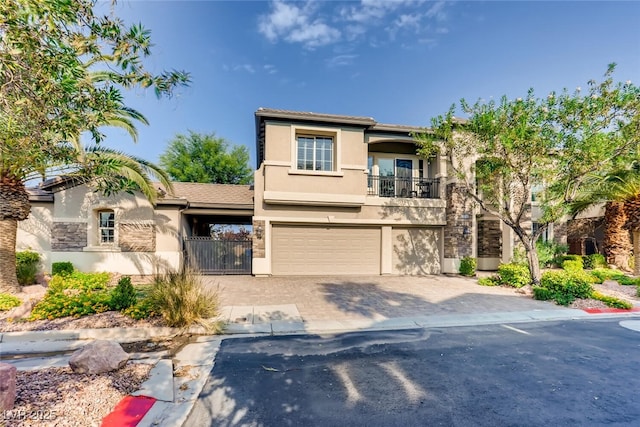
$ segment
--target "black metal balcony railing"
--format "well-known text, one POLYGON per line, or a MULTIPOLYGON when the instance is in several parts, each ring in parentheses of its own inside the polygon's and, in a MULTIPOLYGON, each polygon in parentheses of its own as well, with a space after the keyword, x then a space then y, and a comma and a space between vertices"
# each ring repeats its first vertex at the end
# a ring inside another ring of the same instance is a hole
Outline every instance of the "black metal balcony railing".
POLYGON ((420 178, 368 175, 368 195, 382 197, 411 198, 424 198, 435 199, 439 198, 439 178, 420 178))

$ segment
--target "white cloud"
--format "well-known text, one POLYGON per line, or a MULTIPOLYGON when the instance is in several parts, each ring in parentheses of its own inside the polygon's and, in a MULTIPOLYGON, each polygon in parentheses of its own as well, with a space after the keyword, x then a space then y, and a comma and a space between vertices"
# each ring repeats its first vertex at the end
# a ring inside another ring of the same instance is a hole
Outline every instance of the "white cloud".
POLYGON ((263 67, 264 70, 269 74, 274 74, 278 72, 277 68, 272 64, 265 64, 263 67))
POLYGON ((341 55, 338 55, 328 59, 326 63, 328 67, 332 68, 350 65, 357 59, 358 55, 352 54, 345 54, 341 55))
POLYGON ((334 52, 339 53, 338 47, 346 46, 352 49, 360 43, 366 43, 372 46, 386 45, 390 42, 420 43, 420 40, 432 40, 449 32, 447 25, 448 18, 447 13, 452 4, 445 1, 407 0, 364 0, 347 4, 306 0, 302 1, 284 0, 271 0, 268 12, 258 18, 258 30, 268 41, 299 44, 308 49, 314 49, 324 46, 333 45, 334 52))
POLYGON ((282 0, 274 0, 271 5, 271 11, 268 15, 264 15, 259 18, 258 30, 271 41, 275 42, 282 39, 291 43, 300 43, 309 48, 312 48, 329 44, 335 42, 340 38, 341 34, 339 30, 328 25, 320 17, 313 17, 317 10, 314 4, 308 1, 300 6, 298 4, 286 3, 282 0))
POLYGON ((250 64, 238 64, 233 67, 233 71, 245 71, 254 75, 255 71, 254 67, 250 64))

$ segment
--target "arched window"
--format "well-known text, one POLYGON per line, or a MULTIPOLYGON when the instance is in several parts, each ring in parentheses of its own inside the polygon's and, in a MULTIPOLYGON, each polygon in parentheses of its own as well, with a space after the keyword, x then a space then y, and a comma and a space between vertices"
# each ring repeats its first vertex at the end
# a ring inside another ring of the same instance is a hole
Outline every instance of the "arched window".
POLYGON ((99 244, 104 245, 111 245, 115 243, 115 214, 113 210, 99 210, 98 213, 98 238, 99 244))

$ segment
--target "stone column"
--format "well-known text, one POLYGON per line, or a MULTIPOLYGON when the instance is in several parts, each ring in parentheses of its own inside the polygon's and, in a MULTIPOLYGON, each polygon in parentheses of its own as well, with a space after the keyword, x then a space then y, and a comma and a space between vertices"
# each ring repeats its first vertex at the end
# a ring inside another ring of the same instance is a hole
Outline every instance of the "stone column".
POLYGON ((466 256, 472 256, 473 252, 473 216, 471 201, 465 197, 463 187, 451 182, 446 187, 446 201, 447 203, 445 211, 446 219, 446 225, 444 229, 444 258, 460 259, 466 256))

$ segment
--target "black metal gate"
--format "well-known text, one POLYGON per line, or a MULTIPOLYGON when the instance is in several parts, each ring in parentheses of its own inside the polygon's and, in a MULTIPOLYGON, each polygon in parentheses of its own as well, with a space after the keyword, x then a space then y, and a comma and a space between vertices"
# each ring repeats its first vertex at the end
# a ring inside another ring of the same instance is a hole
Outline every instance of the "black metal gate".
POLYGON ((251 240, 221 240, 210 237, 186 237, 184 240, 187 265, 203 274, 251 274, 252 252, 252 244, 251 240))

